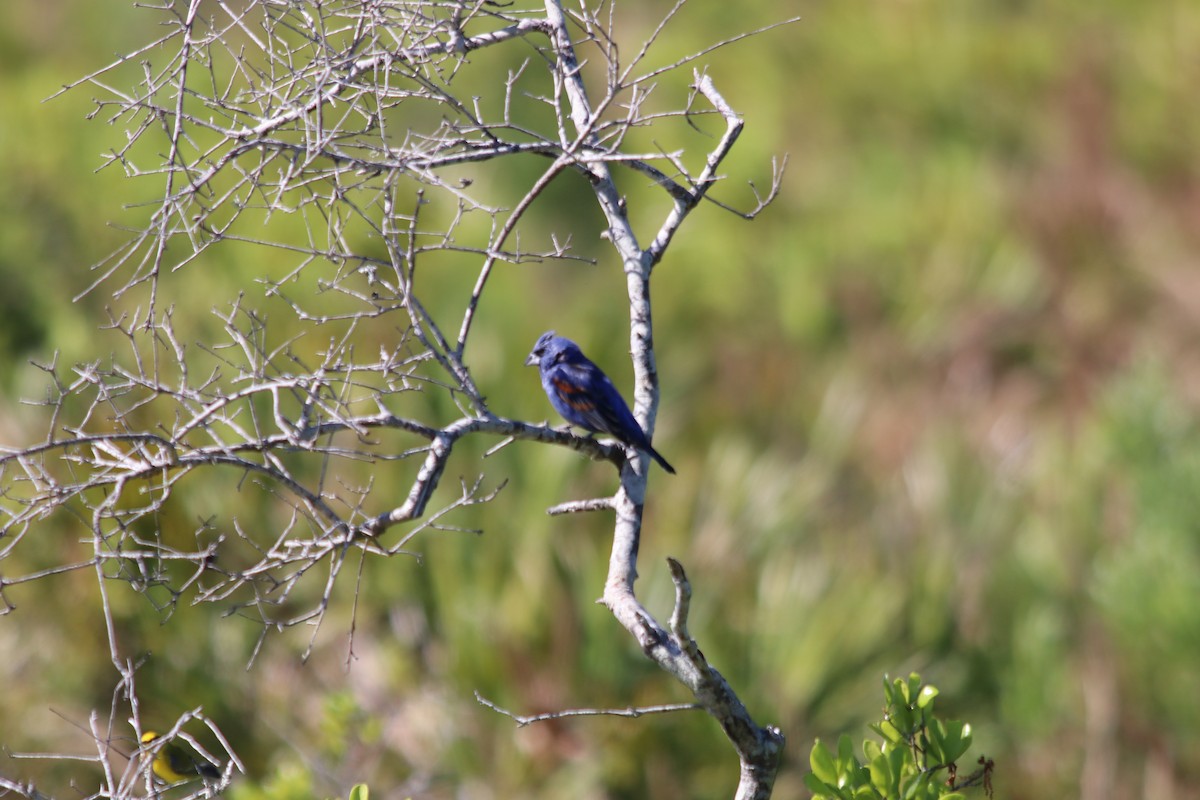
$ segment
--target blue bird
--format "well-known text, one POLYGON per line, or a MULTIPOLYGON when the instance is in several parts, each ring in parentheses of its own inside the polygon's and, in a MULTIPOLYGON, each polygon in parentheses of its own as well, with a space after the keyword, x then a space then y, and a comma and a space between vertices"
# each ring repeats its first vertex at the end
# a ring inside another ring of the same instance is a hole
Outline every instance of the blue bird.
POLYGON ((543 387, 552 405, 568 423, 594 433, 607 433, 629 446, 647 453, 671 475, 676 471, 653 447, 624 400, 605 373, 584 355, 577 344, 548 330, 538 340, 525 362, 526 366, 538 366, 543 387))

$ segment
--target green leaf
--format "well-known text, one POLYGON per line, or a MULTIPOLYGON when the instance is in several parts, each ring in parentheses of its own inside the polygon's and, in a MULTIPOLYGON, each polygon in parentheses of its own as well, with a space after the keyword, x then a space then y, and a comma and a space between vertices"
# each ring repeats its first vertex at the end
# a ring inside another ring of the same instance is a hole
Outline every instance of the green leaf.
POLYGON ((814 773, 810 772, 805 775, 804 782, 806 786, 814 794, 814 800, 821 800, 821 798, 836 797, 836 791, 818 778, 814 773))
POLYGON ((927 756, 927 764, 937 765, 947 763, 944 754, 945 731, 942 722, 936 718, 925 728, 928 736, 922 735, 922 746, 927 756))
POLYGON ((905 734, 909 734, 913 731, 914 725, 914 720, 911 708, 907 705, 897 705, 892 711, 890 720, 897 730, 905 734))
POLYGON ((863 751, 865 758, 868 762, 882 754, 882 750, 879 744, 873 740, 868 739, 863 742, 863 751))
POLYGON ((910 750, 906 747, 896 747, 885 754, 889 761, 891 771, 895 778, 895 787, 898 791, 899 783, 905 774, 912 771, 915 767, 910 750))
POLYGON ((915 780, 910 781, 904 788, 903 796, 904 800, 911 800, 923 794, 928 782, 930 773, 921 773, 916 776, 915 780))
POLYGON ((896 701, 897 705, 907 705, 911 702, 911 698, 909 686, 903 679, 898 678, 894 681, 896 701))
POLYGON ((369 789, 367 784, 357 784, 350 791, 348 800, 369 800, 369 789))
POLYGON ((924 709, 930 706, 935 697, 939 694, 939 690, 935 687, 931 685, 926 685, 920 689, 917 701, 918 708, 924 709))
POLYGON ((897 776, 892 771, 892 765, 886 756, 881 755, 871 760, 869 765, 870 779, 873 786, 879 793, 886 797, 894 796, 895 788, 897 784, 897 776))
POLYGON ((855 768, 859 766, 858 762, 853 753, 853 744, 849 734, 844 733, 839 737, 838 744, 838 766, 840 771, 846 771, 855 768))
POLYGON ((895 743, 899 743, 903 742, 903 736, 892 722, 885 720, 880 723, 872 723, 868 726, 885 739, 895 743))
POLYGON ((945 723, 945 731, 942 742, 943 763, 956 762, 966 751, 970 746, 972 739, 972 733, 970 724, 955 720, 945 723))
POLYGON ((912 672, 908 679, 906 689, 906 698, 908 698, 910 703, 917 697, 921 689, 922 681, 918 673, 912 672))
POLYGON ((831 787, 838 785, 838 772, 832 755, 827 747, 819 739, 815 741, 810 756, 810 764, 813 774, 821 781, 831 787))

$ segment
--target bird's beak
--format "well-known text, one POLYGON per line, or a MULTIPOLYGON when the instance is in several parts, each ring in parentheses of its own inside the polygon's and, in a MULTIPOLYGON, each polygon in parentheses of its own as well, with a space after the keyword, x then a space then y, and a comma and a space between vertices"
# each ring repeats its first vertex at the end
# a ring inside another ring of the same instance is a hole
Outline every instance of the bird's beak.
POLYGON ((524 363, 525 366, 539 366, 540 360, 535 353, 531 352, 527 358, 524 363))

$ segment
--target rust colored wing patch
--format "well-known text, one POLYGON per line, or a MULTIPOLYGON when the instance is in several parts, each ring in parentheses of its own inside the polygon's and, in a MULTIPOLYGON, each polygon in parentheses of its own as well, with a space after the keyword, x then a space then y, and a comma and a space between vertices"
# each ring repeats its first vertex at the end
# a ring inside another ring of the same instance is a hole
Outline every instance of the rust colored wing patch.
POLYGON ((594 411, 596 407, 594 402, 588 398, 586 392, 582 387, 558 377, 550 379, 560 399, 575 410, 585 413, 594 411))

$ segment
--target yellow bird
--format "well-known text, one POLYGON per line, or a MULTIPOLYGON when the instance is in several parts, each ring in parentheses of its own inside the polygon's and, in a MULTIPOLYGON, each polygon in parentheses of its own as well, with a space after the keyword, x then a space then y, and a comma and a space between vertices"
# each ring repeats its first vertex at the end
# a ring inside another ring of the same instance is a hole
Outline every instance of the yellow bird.
MULTIPOLYGON (((221 777, 221 773, 214 765, 203 759, 192 755, 182 747, 169 741, 164 743, 153 753, 152 770, 156 777, 167 784, 172 784, 193 779, 197 777, 208 779, 217 780, 221 777)), ((158 733, 148 730, 141 737, 142 745, 149 745, 160 738, 158 733)))

